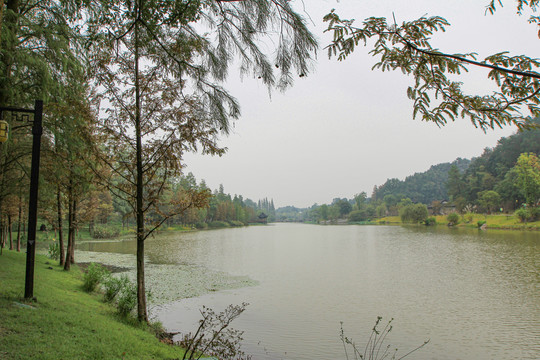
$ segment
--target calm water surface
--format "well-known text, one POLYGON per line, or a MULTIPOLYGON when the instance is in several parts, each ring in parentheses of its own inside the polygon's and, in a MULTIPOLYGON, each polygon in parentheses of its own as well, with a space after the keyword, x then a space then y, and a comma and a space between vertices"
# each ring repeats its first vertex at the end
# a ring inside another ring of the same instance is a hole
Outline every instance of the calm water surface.
MULTIPOLYGON (((540 233, 480 231, 376 226, 325 226, 294 224, 277 224, 268 226, 218 230, 159 237, 148 241, 146 248, 150 261, 157 263, 191 263, 237 275, 246 275, 258 281, 258 286, 214 293, 197 298, 182 300, 157 309, 157 316, 170 331, 193 331, 200 316, 199 311, 203 304, 220 311, 230 304, 251 303, 245 313, 235 321, 234 327, 245 331, 245 350, 257 359, 345 359, 339 336, 340 322, 344 323, 345 333, 359 344, 366 343, 377 315, 387 319, 394 318, 394 327, 387 342, 404 354, 429 339, 431 343, 408 358, 415 359, 540 359, 540 233)), ((135 253, 134 242, 94 245, 92 250, 135 253)))

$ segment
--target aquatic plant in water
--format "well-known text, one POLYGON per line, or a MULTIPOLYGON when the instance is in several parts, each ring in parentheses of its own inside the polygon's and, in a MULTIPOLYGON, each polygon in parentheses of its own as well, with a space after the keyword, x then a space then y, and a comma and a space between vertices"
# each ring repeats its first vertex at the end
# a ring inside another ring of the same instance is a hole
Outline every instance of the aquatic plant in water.
POLYGON ((389 343, 383 347, 385 341, 388 335, 391 331, 393 327, 392 324, 393 319, 389 320, 385 327, 381 331, 378 327, 382 319, 379 315, 377 319, 367 343, 364 348, 363 352, 359 349, 354 341, 344 335, 343 322, 341 324, 340 338, 343 344, 346 359, 349 360, 349 354, 347 350, 348 347, 352 349, 352 354, 355 360, 382 360, 390 357, 391 360, 399 360, 403 359, 414 352, 425 346, 429 341, 428 339, 421 345, 402 356, 398 357, 397 356, 398 349, 391 350, 391 346, 389 343))

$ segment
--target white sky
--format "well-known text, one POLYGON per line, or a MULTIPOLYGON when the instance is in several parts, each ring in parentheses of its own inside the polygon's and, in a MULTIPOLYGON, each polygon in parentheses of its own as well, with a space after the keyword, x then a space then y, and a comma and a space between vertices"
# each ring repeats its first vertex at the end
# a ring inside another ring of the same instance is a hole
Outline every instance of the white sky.
MULTIPOLYGON (((490 0, 364 0, 304 0, 304 4, 296 0, 296 8, 309 14, 311 29, 321 43, 315 70, 307 77, 299 78, 293 87, 284 93, 274 92, 270 99, 266 87, 255 79, 232 76, 225 86, 241 103, 242 115, 229 136, 222 139, 221 144, 229 148, 222 158, 190 154, 185 155, 186 172, 192 172, 198 180, 204 179, 210 188, 215 189, 222 183, 226 192, 257 200, 266 197, 274 199, 276 207, 291 205, 302 207, 331 202, 334 197, 351 197, 364 190, 370 197, 374 185, 381 185, 389 178, 401 178, 427 170, 431 165, 452 161, 458 157, 469 158, 481 155, 484 148, 495 146, 499 138, 515 133, 515 128, 491 131, 485 134, 464 118, 439 129, 435 124, 412 119, 412 102, 406 97, 406 89, 413 81, 399 72, 370 71, 376 59, 368 55, 369 48, 359 47, 344 63, 328 57, 322 48, 330 42, 329 34, 323 34, 325 27, 322 17, 334 7, 341 18, 355 18, 359 24, 362 19, 372 16, 396 17, 398 23, 425 15, 444 17, 453 25, 431 43, 444 52, 478 52, 481 59, 500 50, 539 58, 537 26, 527 23, 528 16, 515 15, 515 1, 502 2, 506 6, 493 15, 485 15, 485 7, 490 0)), ((469 89, 488 89, 487 71, 481 70, 467 76, 469 89)))

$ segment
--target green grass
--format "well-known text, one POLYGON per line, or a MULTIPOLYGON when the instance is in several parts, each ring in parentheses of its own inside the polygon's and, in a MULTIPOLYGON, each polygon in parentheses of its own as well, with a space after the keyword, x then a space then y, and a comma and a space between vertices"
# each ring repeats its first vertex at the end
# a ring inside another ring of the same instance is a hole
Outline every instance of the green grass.
POLYGON ((0 258, 0 359, 123 359, 177 359, 183 356, 183 349, 161 343, 146 327, 120 318, 113 307, 102 302, 100 294, 87 294, 82 289, 82 274, 75 265, 71 272, 64 272, 55 262, 37 254, 35 266, 34 295, 38 302, 23 302, 26 254, 5 249, 0 258))
MULTIPOLYGON (((540 230, 540 221, 523 223, 514 215, 499 214, 495 215, 473 214, 465 214, 464 216, 460 215, 460 221, 457 227, 476 228, 478 227, 478 221, 485 221, 488 229, 520 230, 540 230)), ((382 224, 401 224, 400 216, 389 216, 377 220, 377 223, 382 224)), ((447 215, 440 215, 435 217, 438 225, 448 225, 447 215)))

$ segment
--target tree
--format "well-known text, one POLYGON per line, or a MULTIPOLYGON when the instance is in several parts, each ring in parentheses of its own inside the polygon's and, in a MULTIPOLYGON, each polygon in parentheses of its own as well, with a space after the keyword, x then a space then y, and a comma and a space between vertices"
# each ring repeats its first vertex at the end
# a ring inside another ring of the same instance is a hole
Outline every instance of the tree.
POLYGON ((219 132, 228 133, 230 120, 239 117, 239 103, 219 85, 227 78, 229 67, 236 54, 240 59, 241 74, 252 74, 269 86, 284 89, 292 84, 294 71, 301 77, 308 73, 316 42, 302 19, 285 0, 241 1, 237 2, 213 0, 144 2, 140 0, 115 2, 102 0, 92 3, 88 16, 87 30, 91 38, 99 40, 94 43, 93 56, 96 78, 110 104, 107 116, 103 119, 103 129, 107 135, 108 156, 115 156, 115 161, 103 160, 120 181, 112 189, 132 205, 137 221, 137 312, 139 321, 147 321, 144 275, 144 240, 168 218, 193 206, 200 207, 206 203, 209 194, 203 191, 191 192, 191 201, 182 204, 172 213, 164 214, 159 199, 168 184, 167 179, 179 175, 182 156, 186 151, 196 151, 200 148, 204 154, 221 155, 226 151, 217 144, 219 132), (269 59, 258 44, 265 34, 277 32, 275 58, 269 59), (147 228, 146 213, 152 209, 163 217, 151 227, 147 228))
MULTIPOLYGON (((342 19, 333 10, 323 18, 329 24, 326 31, 333 32, 333 40, 327 48, 329 57, 337 56, 338 60, 345 60, 362 42, 365 46, 369 40, 374 39, 374 46, 369 53, 380 58, 373 67, 382 71, 399 70, 414 77, 414 85, 408 88, 407 95, 414 103, 413 117, 420 115, 422 120, 435 122, 439 126, 446 124, 448 120, 454 121, 458 117, 468 117, 474 125, 484 130, 510 125, 523 129, 537 126, 522 112, 526 109, 534 118, 540 114, 540 74, 536 71, 540 66, 540 60, 523 55, 511 55, 506 52, 502 52, 488 56, 483 61, 477 61, 475 53, 455 54, 444 53, 432 47, 429 39, 435 32, 444 31, 449 24, 446 19, 438 16, 421 18, 398 25, 395 21, 389 22, 384 17, 371 17, 364 20, 361 26, 355 26, 354 21, 342 19), (491 69, 487 78, 492 80, 497 91, 484 96, 468 95, 462 90, 462 83, 454 78, 473 66, 491 69)), ((517 0, 517 9, 520 13, 526 5, 536 12, 539 0, 517 0)), ((491 0, 486 10, 492 14, 496 11, 497 3, 502 6, 501 0, 491 0)), ((540 24, 540 17, 533 14, 528 21, 540 24)))
POLYGON ((478 202, 481 208, 489 214, 496 210, 500 207, 501 199, 500 195, 496 191, 490 190, 489 190, 478 193, 478 202))
POLYGON ((517 174, 517 182, 519 187, 527 202, 531 206, 536 206, 540 198, 540 160, 534 153, 525 153, 521 154, 514 169, 517 174))
POLYGON ((349 214, 352 210, 352 206, 349 201, 341 199, 342 200, 337 201, 334 205, 338 207, 340 217, 343 217, 349 214))
POLYGON ((366 192, 362 192, 360 193, 355 195, 354 199, 357 210, 361 210, 364 206, 366 203, 367 196, 366 192))
POLYGON ((400 216, 402 222, 406 223, 410 223, 417 224, 422 222, 426 220, 428 216, 428 212, 427 207, 423 204, 409 204, 400 208, 399 212, 400 216))
POLYGON ((462 176, 459 170, 456 165, 452 165, 448 173, 448 180, 446 185, 448 191, 448 195, 452 200, 463 194, 464 182, 463 184, 462 176))

